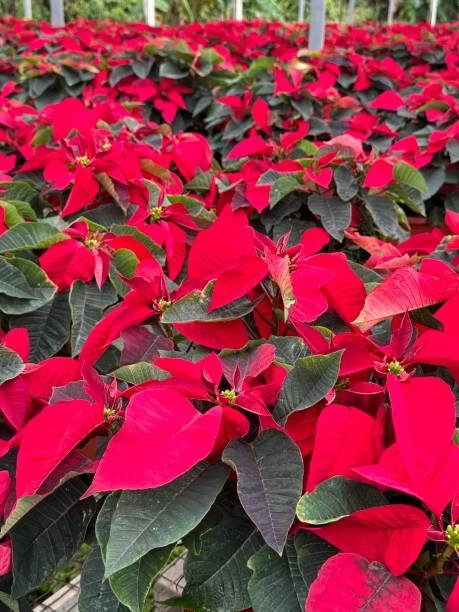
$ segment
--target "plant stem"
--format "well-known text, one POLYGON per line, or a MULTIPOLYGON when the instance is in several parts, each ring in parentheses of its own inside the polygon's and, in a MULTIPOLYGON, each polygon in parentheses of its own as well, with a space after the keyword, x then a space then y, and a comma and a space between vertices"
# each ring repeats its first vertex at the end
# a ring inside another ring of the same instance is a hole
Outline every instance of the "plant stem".
POLYGON ((443 573, 443 567, 451 558, 456 552, 454 548, 447 544, 443 549, 438 555, 436 559, 426 571, 424 575, 425 581, 427 582, 435 576, 443 573))

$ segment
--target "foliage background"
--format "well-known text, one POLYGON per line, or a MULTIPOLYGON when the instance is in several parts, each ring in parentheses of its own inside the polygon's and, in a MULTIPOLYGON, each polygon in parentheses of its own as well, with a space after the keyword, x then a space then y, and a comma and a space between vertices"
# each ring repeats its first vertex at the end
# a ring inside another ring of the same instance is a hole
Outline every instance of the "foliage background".
MULTIPOLYGON (((232 18, 232 2, 228 0, 155 0, 159 20, 173 25, 183 21, 209 21, 232 18)), ((118 21, 143 21, 142 0, 68 0, 64 2, 66 20, 70 21, 78 17, 89 19, 112 19, 118 21)), ((298 14, 298 0, 246 0, 244 7, 244 14, 247 19, 259 18, 280 21, 296 21, 298 14)), ((410 22, 417 22, 427 20, 429 15, 429 0, 399 0, 395 19, 410 22)), ((355 18, 357 22, 369 20, 384 20, 387 15, 387 0, 374 0, 370 3, 365 0, 356 0, 355 18)), ((438 22, 458 20, 459 0, 439 0, 438 22)), ((332 21, 345 21, 347 12, 347 0, 327 0, 327 20, 332 21)), ((0 0, 0 16, 10 15, 22 18, 22 0, 0 0)), ((49 20, 49 0, 32 0, 33 14, 36 19, 49 20)), ((306 0, 306 12, 309 8, 310 0, 306 0)))

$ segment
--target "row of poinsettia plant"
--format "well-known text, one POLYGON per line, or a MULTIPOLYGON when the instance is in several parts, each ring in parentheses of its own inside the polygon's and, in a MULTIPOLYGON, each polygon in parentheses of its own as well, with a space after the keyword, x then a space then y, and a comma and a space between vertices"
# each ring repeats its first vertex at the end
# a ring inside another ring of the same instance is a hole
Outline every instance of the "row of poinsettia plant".
POLYGON ((142 610, 153 579, 169 561, 178 542, 186 548, 184 592, 170 604, 193 610, 315 611, 373 609, 418 611, 459 609, 459 522, 459 453, 456 435, 459 322, 459 211, 457 162, 459 158, 458 25, 329 28, 323 55, 306 53, 306 34, 301 26, 262 23, 193 25, 179 30, 120 24, 76 23, 57 31, 44 24, 1 21, 0 104, 0 410, 2 416, 0 434, 0 600, 4 606, 25 606, 25 597, 71 558, 85 540, 93 547, 82 569, 80 611, 142 610))

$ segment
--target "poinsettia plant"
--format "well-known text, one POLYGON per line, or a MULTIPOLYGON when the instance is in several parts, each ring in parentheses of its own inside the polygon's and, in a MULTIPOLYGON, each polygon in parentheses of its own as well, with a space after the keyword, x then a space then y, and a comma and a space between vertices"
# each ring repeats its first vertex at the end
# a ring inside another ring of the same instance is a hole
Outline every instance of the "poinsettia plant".
POLYGON ((459 323, 459 210, 457 168, 459 157, 459 31, 457 24, 355 28, 329 25, 323 54, 308 53, 304 26, 261 22, 152 28, 139 24, 74 23, 56 30, 43 23, 1 20, 0 109, 0 606, 25 610, 29 595, 75 555, 84 541, 91 546, 81 572, 80 612, 144 609, 153 580, 178 552, 185 554, 183 591, 167 604, 191 610, 311 611, 378 609, 411 612, 459 609, 459 450, 456 423, 459 323))

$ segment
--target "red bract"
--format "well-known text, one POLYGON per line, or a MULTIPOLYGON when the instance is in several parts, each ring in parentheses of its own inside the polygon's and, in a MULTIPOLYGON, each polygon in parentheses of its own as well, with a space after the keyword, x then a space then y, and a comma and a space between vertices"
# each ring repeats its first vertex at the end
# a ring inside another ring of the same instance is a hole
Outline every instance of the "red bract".
POLYGON ((401 504, 395 504, 358 511, 349 516, 334 523, 315 530, 322 537, 344 552, 359 554, 369 561, 378 561, 382 563, 396 576, 403 574, 417 558, 425 542, 427 532, 430 522, 425 513, 415 507, 401 504))
POLYGON ((212 450, 219 430, 221 414, 221 407, 216 407, 203 414, 196 410, 190 402, 173 391, 152 389, 138 393, 131 399, 126 411, 125 422, 118 433, 111 440, 97 470, 91 487, 87 494, 95 492, 116 489, 146 489, 163 485, 173 480, 207 457, 212 450), (122 455, 130 458, 128 463, 120 464, 118 459, 122 455))

